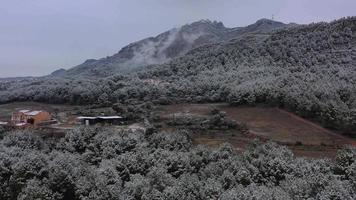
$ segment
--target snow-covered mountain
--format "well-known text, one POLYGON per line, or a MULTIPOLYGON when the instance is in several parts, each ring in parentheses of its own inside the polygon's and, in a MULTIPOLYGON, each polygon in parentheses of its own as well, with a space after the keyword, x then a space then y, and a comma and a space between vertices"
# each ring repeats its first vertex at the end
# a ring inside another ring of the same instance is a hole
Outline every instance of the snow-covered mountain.
POLYGON ((152 64, 159 64, 164 63, 172 59, 183 55, 189 51, 197 47, 211 43, 226 41, 241 36, 248 34, 254 34, 267 33, 277 29, 287 27, 287 24, 266 19, 261 19, 255 23, 245 27, 229 28, 225 27, 223 23, 209 20, 202 20, 176 28, 169 30, 154 37, 150 37, 130 44, 124 47, 116 54, 98 60, 90 59, 81 64, 66 71, 66 73, 61 72, 61 75, 68 76, 78 76, 76 75, 103 77, 117 73, 121 71, 125 71, 152 64))

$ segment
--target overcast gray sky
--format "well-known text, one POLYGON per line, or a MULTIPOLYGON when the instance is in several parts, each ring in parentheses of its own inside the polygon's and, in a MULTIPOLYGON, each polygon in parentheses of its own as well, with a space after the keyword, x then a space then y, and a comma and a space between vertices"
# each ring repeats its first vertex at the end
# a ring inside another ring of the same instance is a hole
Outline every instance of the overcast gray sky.
POLYGON ((228 27, 244 26, 252 23, 261 18, 271 18, 273 13, 275 20, 286 22, 306 23, 322 21, 329 21, 343 17, 356 15, 356 0, 212 0, 0 0, 0 77, 27 76, 45 75, 59 68, 69 68, 79 64, 90 58, 99 58, 114 54, 127 44, 143 38, 156 35, 171 28, 180 26, 201 19, 208 19, 221 21, 228 27))

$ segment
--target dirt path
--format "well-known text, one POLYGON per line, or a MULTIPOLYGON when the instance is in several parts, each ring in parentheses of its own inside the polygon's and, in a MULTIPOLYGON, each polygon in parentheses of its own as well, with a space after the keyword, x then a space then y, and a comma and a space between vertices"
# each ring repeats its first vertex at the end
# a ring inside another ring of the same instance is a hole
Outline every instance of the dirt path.
POLYGON ((344 140, 348 141, 345 143, 350 143, 350 145, 355 146, 356 146, 356 140, 354 140, 340 134, 336 133, 321 126, 315 123, 298 116, 290 112, 280 109, 278 109, 279 111, 284 113, 297 120, 301 121, 301 122, 309 125, 315 128, 320 130, 321 131, 331 135, 336 138, 339 138, 340 140, 344 140))

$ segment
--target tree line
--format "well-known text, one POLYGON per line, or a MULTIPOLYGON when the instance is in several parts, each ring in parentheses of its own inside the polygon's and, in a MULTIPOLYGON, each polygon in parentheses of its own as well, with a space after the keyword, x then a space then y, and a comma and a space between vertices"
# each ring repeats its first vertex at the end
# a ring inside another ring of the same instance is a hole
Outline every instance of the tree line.
POLYGON ((241 199, 338 199, 356 199, 356 149, 349 148, 339 151, 335 160, 318 159, 314 160, 294 157, 293 153, 285 147, 272 143, 261 144, 257 141, 251 143, 249 147, 242 152, 238 152, 228 144, 224 144, 217 148, 211 148, 204 146, 194 146, 186 131, 168 132, 150 132, 93 127, 81 127, 70 131, 57 142, 43 138, 26 130, 8 133, 2 130, 0 144, 0 199, 17 199, 26 200, 41 199, 45 200, 70 199, 100 200, 117 199, 188 199, 222 199, 226 200, 241 199))

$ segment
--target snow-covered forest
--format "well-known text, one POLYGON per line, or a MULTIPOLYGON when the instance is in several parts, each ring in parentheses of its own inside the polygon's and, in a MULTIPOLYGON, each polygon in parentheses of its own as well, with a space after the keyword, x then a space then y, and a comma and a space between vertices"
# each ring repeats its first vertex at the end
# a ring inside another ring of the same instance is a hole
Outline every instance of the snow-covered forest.
POLYGON ((188 200, 203 199, 253 199, 264 200, 275 199, 279 200, 294 199, 336 199, 351 200, 356 198, 356 150, 349 148, 339 151, 335 161, 319 159, 312 160, 294 157, 292 152, 286 148, 273 143, 262 144, 257 142, 251 144, 249 148, 243 152, 238 152, 228 144, 222 145, 218 148, 214 149, 202 146, 193 146, 191 140, 186 132, 164 133, 136 131, 122 131, 106 128, 78 128, 69 132, 58 142, 42 138, 37 135, 27 131, 21 131, 14 133, 10 133, 0 130, 1 135, 0 144, 0 199, 43 200, 66 199, 91 199, 95 200, 122 199, 184 199, 188 200))
POLYGON ((316 120, 327 127, 339 129, 347 133, 356 128, 356 49, 356 17, 350 17, 334 21, 330 23, 320 23, 290 27, 267 34, 250 34, 230 41, 202 46, 189 52, 185 55, 166 64, 149 66, 130 73, 121 73, 102 79, 98 79, 78 76, 62 77, 46 76, 48 77, 0 81, 0 102, 23 101, 34 101, 58 103, 110 105, 117 102, 124 103, 134 99, 142 101, 157 103, 202 102, 228 102, 234 105, 264 103, 285 108, 294 112, 304 117, 316 120))
MULTIPOLYGON (((180 119, 168 122, 178 127, 175 131, 159 131, 150 126, 147 131, 106 127, 77 127, 69 131, 61 138, 49 137, 27 129, 11 132, 0 127, 0 199, 18 199, 23 200, 42 199, 55 200, 96 199, 172 199, 222 199, 226 200, 241 199, 251 200, 280 199, 356 199, 356 149, 350 147, 340 150, 334 160, 296 158, 288 148, 271 142, 263 143, 256 141, 244 150, 239 150, 226 143, 217 148, 193 145, 192 132, 178 128, 197 124, 180 119)), ((76 75, 51 75, 44 77, 0 80, 0 103, 19 101, 32 101, 65 104, 90 105, 94 107, 112 107, 114 111, 133 121, 144 118, 151 121, 150 110, 157 105, 183 103, 227 102, 234 106, 261 104, 280 107, 344 133, 355 133, 356 127, 356 17, 350 17, 331 22, 292 26, 266 33, 247 34, 229 41, 218 42, 201 46, 167 63, 147 66, 101 78, 76 75)), ((214 127, 234 127, 239 126, 233 121, 223 118, 217 118, 221 126, 214 125, 216 115, 209 118, 194 118, 198 124, 213 122, 214 127)))

